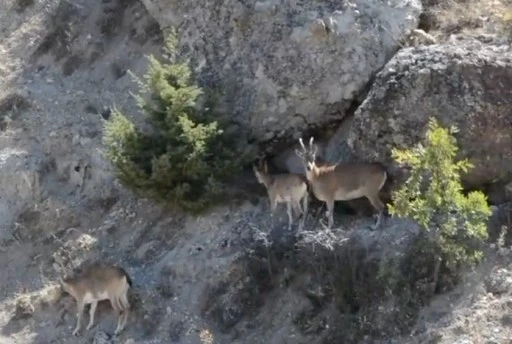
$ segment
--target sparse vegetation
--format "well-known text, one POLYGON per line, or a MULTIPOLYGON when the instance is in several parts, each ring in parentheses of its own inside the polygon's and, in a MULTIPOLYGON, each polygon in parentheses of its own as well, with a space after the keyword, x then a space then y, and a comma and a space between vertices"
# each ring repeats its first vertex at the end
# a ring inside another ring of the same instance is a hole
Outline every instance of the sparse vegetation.
POLYGON ((30 106, 30 102, 25 95, 20 92, 13 92, 4 97, 0 101, 0 114, 13 113, 17 114, 29 108, 30 106))
POLYGON ((10 122, 18 118, 21 113, 30 107, 31 103, 22 92, 13 92, 4 97, 0 101, 0 131, 5 131, 8 127, 10 122))
POLYGON ((24 290, 15 296, 15 305, 14 319, 17 320, 24 319, 32 316, 36 311, 46 307, 51 307, 61 298, 61 293, 58 284, 46 284, 42 289, 32 292, 28 292, 24 290))
POLYGON ((54 305, 55 303, 59 301, 62 295, 62 291, 59 285, 55 283, 50 283, 40 290, 36 292, 37 294, 37 302, 41 307, 45 307, 54 305))
POLYGON ((426 9, 422 19, 422 28, 426 29, 438 37, 443 37, 447 40, 451 34, 464 34, 470 36, 479 35, 483 33, 488 33, 492 34, 501 32, 495 31, 495 27, 501 27, 503 32, 509 35, 510 25, 507 25, 507 13, 512 13, 512 3, 508 0, 498 0, 494 1, 482 0, 450 0, 446 1, 428 0, 424 0, 424 5, 426 9))
POLYGON ((166 42, 164 51, 167 55, 167 62, 160 62, 153 55, 149 56, 150 67, 142 79, 133 75, 140 87, 140 93, 135 96, 139 108, 152 126, 151 132, 144 133, 116 108, 105 126, 104 141, 106 148, 106 155, 116 168, 119 179, 125 184, 143 193, 188 211, 200 211, 217 201, 224 193, 223 182, 240 169, 248 155, 236 148, 235 136, 223 132, 223 120, 207 108, 195 105, 199 96, 203 94, 202 90, 192 82, 192 77, 188 62, 177 62, 175 50, 177 42, 175 34, 171 33, 166 42))
POLYGON ((30 294, 21 294, 16 297, 15 310, 14 318, 17 319, 21 319, 29 317, 33 314, 35 310, 31 300, 30 294))
POLYGON ((419 144, 413 148, 404 150, 394 149, 391 153, 398 163, 409 165, 411 169, 410 175, 405 184, 391 194, 393 203, 389 205, 389 211, 394 216, 411 218, 418 222, 428 234, 429 242, 434 245, 435 253, 434 286, 436 283, 442 261, 450 271, 466 263, 477 263, 482 257, 481 245, 487 238, 487 222, 491 212, 486 200, 486 196, 482 192, 474 191, 465 195, 461 182, 461 173, 467 172, 473 165, 466 159, 455 161, 458 150, 453 134, 457 131, 455 127, 447 129, 441 127, 435 118, 430 118, 424 144, 419 144))
MULTIPOLYGON (((253 201, 222 207, 200 218, 166 211, 149 202, 136 200, 110 184, 110 173, 96 157, 98 120, 112 115, 103 102, 118 96, 119 106, 107 123, 111 130, 110 153, 119 178, 135 189, 188 210, 202 210, 222 196, 224 180, 240 166, 234 159, 236 139, 203 99, 202 91, 194 85, 192 74, 170 49, 165 60, 151 61, 150 71, 139 79, 141 90, 136 100, 150 127, 140 126, 129 116, 124 95, 128 66, 140 66, 140 56, 156 48, 150 37, 161 39, 160 28, 142 3, 132 0, 99 1, 96 5, 82 1, 40 0, 22 16, 4 12, 0 70, 7 98, 0 99, 0 134, 3 143, 2 220, 0 224, 0 258, 3 262, 0 338, 21 342, 157 343, 194 342, 208 344, 232 342, 359 343, 461 342, 506 343, 512 337, 511 290, 512 283, 510 237, 512 211, 500 207, 499 222, 498 255, 491 251, 479 268, 485 275, 464 275, 465 282, 452 292, 432 298, 431 286, 436 266, 440 276, 438 285, 446 286, 453 274, 444 274, 449 268, 435 264, 445 257, 434 239, 441 229, 437 223, 421 232, 413 220, 389 219, 381 231, 367 230, 373 210, 366 199, 369 216, 336 216, 337 229, 321 230, 318 219, 325 211, 315 198, 302 233, 286 230, 286 216, 269 222, 268 209, 254 178, 238 183, 253 201), (57 279, 95 259, 106 259, 123 265, 134 277, 129 296, 132 307, 128 331, 120 337, 112 335, 114 311, 108 301, 97 304, 96 325, 79 340, 70 336, 77 308, 74 298, 63 290, 57 279), (46 54, 32 63, 26 58, 42 42, 37 52, 46 54), (9 96, 11 88, 21 85, 30 92, 9 96), (60 9, 60 16, 41 15, 43 8, 60 9), (224 161, 234 163, 226 173, 224 161), (228 151, 217 156, 219 147, 228 151)), ((257 70, 254 101, 242 102, 252 108, 274 100, 290 109, 298 102, 302 104, 290 124, 295 136, 303 125, 320 132, 327 143, 324 153, 347 160, 345 136, 336 126, 328 135, 315 120, 300 113, 310 98, 303 86, 297 91, 288 75, 294 59, 264 54, 276 50, 260 42, 265 36, 253 29, 244 36, 261 55, 254 58, 261 66, 240 58, 246 51, 222 51, 226 40, 237 43, 230 30, 244 6, 231 9, 219 4, 191 13, 183 23, 192 56, 202 63, 218 62, 216 67, 202 69, 202 76, 209 85, 229 84, 218 72, 224 63, 240 74, 257 70), (204 14, 214 19, 214 26, 194 25, 204 14), (215 30, 203 43, 197 30, 215 30), (266 62, 288 63, 274 70, 266 62), (266 94, 279 87, 275 98, 266 94)), ((268 13, 273 34, 279 35, 301 23, 301 6, 287 6, 286 12, 298 10, 299 17, 290 16, 290 23, 279 22, 282 13, 268 13)), ((403 28, 401 14, 387 11, 369 23, 390 28, 382 37, 403 28)), ((471 252, 479 251, 481 237, 468 237, 465 226, 456 230, 457 243, 470 244, 471 252)), ((458 0, 477 25, 488 23, 472 13, 477 0, 458 0)), ((511 30, 512 19, 505 13, 496 29, 511 30)), ((360 9, 362 23, 369 20, 364 11, 379 12, 378 4, 360 9)), ((318 46, 313 46, 316 60, 331 57, 318 46)), ((463 60, 449 80, 458 84, 457 72, 466 73, 463 60)), ((319 1, 314 7, 322 14, 331 7, 319 1)), ((439 69, 439 61, 434 58, 425 68, 439 69)), ((11 5, 35 0, 12 0, 6 7, 10 12, 11 5)), ((485 100, 493 99, 492 94, 477 104, 488 110, 485 100)), ((454 52, 465 58, 466 45, 454 52)), ((400 140, 416 135, 413 127, 400 140)), ((493 67, 479 59, 484 72, 493 67)), ((281 149, 281 142, 272 142, 278 154, 281 149)), ((331 112, 344 105, 334 104, 327 109, 331 112)), ((374 37, 372 25, 362 26, 374 37)), ((237 100, 227 96, 225 107, 237 100)), ((240 118, 237 105, 232 117, 240 118)), ((155 7, 146 6, 156 18, 155 7)), ((493 54, 476 51, 485 58, 493 54)), ((478 92, 479 82, 470 83, 478 92)), ((505 98, 501 110, 508 106, 505 98)))
POLYGON ((214 342, 214 338, 211 332, 207 329, 202 329, 201 331, 200 329, 199 337, 201 341, 201 343, 206 344, 213 344, 214 342))
POLYGON ((71 47, 76 38, 79 33, 79 29, 76 23, 79 16, 79 11, 76 5, 68 1, 59 1, 57 7, 48 20, 48 29, 46 35, 43 37, 38 46, 34 51, 32 57, 34 61, 38 58, 48 53, 51 53, 57 61, 69 56, 72 50, 71 47))

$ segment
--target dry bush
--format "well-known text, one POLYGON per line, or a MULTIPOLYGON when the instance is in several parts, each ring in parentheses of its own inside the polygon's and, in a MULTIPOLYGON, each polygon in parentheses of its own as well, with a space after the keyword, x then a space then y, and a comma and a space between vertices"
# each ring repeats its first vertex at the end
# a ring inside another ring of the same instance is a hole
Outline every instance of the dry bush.
POLYGON ((36 292, 36 298, 35 302, 42 307, 52 306, 58 302, 63 294, 61 289, 58 284, 47 284, 44 288, 36 292))
POLYGON ((48 284, 41 289, 33 292, 18 293, 15 298, 15 312, 13 319, 17 320, 21 319, 25 319, 33 315, 37 310, 55 305, 60 299, 62 295, 61 289, 58 284, 48 284))
POLYGON ((20 294, 16 297, 15 306, 15 315, 14 313, 13 319, 17 320, 26 318, 31 317, 35 310, 30 294, 20 294))
POLYGON ((106 3, 103 9, 104 15, 97 22, 97 24, 100 28, 101 33, 107 38, 110 38, 120 30, 123 25, 124 13, 129 7, 136 2, 133 0, 118 0, 106 3))
POLYGON ((21 92, 13 92, 0 99, 0 114, 11 113, 17 114, 22 111, 27 109, 31 106, 29 99, 27 99, 28 95, 21 92))
POLYGON ((333 340, 325 342, 352 343, 368 338, 382 338, 405 334, 411 327, 419 309, 432 295, 424 292, 432 274, 428 267, 432 267, 429 251, 421 255, 411 249, 419 247, 413 233, 400 239, 403 252, 398 256, 394 247, 382 252, 383 241, 373 241, 355 231, 351 233, 344 231, 302 231, 300 240, 297 236, 269 237, 255 229, 244 245, 246 252, 231 268, 232 273, 208 288, 203 301, 203 314, 210 318, 221 330, 231 329, 246 316, 253 316, 262 310, 264 295, 278 289, 291 288, 303 295, 312 303, 305 308, 299 310, 292 320, 298 331, 305 335, 317 334, 333 340))
POLYGON ((29 108, 31 104, 28 98, 27 100, 28 95, 21 92, 13 92, 0 99, 0 131, 5 131, 8 127, 10 122, 18 118, 21 113, 29 108))
POLYGON ((49 17, 47 24, 48 29, 46 35, 41 41, 37 48, 34 52, 32 57, 34 60, 48 53, 52 53, 52 54, 58 62, 63 58, 69 56, 71 52, 71 47, 74 41, 80 32, 79 23, 79 7, 67 0, 60 0, 57 7, 49 17))
POLYGON ((214 342, 214 338, 211 332, 207 329, 202 329, 200 332, 199 336, 202 344, 213 344, 214 342))

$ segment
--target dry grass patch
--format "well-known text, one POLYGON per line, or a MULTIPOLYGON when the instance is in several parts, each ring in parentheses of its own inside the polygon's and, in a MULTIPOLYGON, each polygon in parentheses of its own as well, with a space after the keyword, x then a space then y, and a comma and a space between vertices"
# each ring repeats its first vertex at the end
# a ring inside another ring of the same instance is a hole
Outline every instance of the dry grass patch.
POLYGON ((51 283, 53 284, 48 284, 42 289, 36 292, 35 303, 40 306, 44 307, 51 306, 55 304, 61 299, 62 293, 60 286, 57 284, 51 283))
POLYGON ((199 336, 202 344, 213 344, 214 342, 214 338, 211 332, 207 329, 202 329, 200 332, 199 336))
POLYGON ((30 294, 18 294, 15 299, 15 312, 13 318, 16 319, 22 319, 30 317, 35 312, 35 308, 30 294))
POLYGON ((453 34, 464 34, 470 36, 475 36, 485 34, 493 34, 510 36, 512 21, 512 0, 443 0, 431 5, 425 5, 427 18, 425 25, 436 37, 448 39, 453 34))
POLYGON ((50 307, 58 302, 62 296, 61 290, 58 284, 48 284, 42 289, 32 292, 19 293, 15 295, 14 302, 15 309, 13 319, 24 319, 33 315, 38 309, 50 307))

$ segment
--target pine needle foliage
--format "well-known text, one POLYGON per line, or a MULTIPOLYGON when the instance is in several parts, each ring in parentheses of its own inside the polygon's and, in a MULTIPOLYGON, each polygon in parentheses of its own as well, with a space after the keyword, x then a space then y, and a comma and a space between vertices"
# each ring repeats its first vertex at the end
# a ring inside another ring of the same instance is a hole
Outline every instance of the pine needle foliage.
POLYGON ((225 181, 239 171, 250 156, 237 148, 237 138, 224 132, 222 128, 225 123, 224 119, 196 104, 199 96, 203 94, 202 89, 193 83, 189 61, 178 62, 176 55, 177 40, 175 32, 171 32, 165 43, 164 51, 166 60, 162 63, 152 55, 148 55, 149 67, 142 79, 130 73, 139 86, 139 93, 134 96, 138 107, 145 116, 152 129, 150 133, 143 133, 124 115, 117 108, 105 124, 103 140, 106 150, 106 156, 112 163, 121 182, 141 193, 164 201, 170 205, 195 213, 204 210, 222 198, 225 181))
POLYGON ((438 259, 444 261, 448 267, 454 267, 462 263, 477 263, 482 257, 481 245, 487 238, 487 222, 491 212, 485 196, 482 192, 474 191, 464 195, 461 180, 461 174, 466 172, 474 166, 466 159, 455 161, 458 150, 455 137, 452 135, 458 131, 456 127, 442 128, 433 116, 429 121, 424 144, 419 144, 409 150, 392 149, 392 156, 398 163, 410 166, 411 172, 405 184, 392 193, 392 202, 389 206, 390 215, 411 218, 420 224, 433 240, 434 245, 438 248, 439 255, 438 259))

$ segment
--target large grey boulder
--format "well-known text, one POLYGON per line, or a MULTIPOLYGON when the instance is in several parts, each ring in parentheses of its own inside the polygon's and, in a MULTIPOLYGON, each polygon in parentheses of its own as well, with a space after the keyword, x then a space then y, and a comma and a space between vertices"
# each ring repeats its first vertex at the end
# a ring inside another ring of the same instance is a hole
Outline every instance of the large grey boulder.
POLYGON ((456 136, 461 155, 469 158, 475 166, 464 179, 471 186, 480 186, 497 180, 506 181, 512 179, 512 53, 509 46, 489 46, 473 41, 457 44, 436 45, 400 50, 378 75, 367 98, 356 112, 349 137, 349 144, 360 159, 381 161, 391 163, 391 147, 404 148, 413 145, 424 137, 429 116, 436 116, 444 126, 457 125, 460 131, 456 136))
POLYGON ((164 29, 171 26, 179 28, 183 53, 191 58, 197 68, 201 85, 209 89, 218 89, 225 111, 247 131, 250 139, 266 142, 281 138, 296 138, 306 129, 340 121, 360 92, 398 49, 397 39, 417 25, 421 7, 420 0, 399 0, 322 1, 318 0, 302 1, 278 1, 272 0, 251 2, 232 0, 225 1, 215 0, 208 1, 190 0, 184 1, 142 0, 150 13, 164 29))

